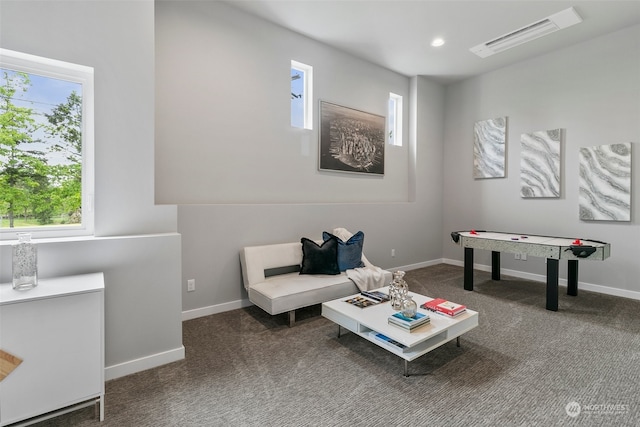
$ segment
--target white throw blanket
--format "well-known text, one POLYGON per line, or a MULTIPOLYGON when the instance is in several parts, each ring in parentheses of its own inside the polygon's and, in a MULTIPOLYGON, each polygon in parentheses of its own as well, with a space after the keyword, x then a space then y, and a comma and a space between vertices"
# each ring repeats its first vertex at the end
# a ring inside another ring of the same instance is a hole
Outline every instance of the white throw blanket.
MULTIPOLYGON (((362 256, 362 262, 364 263, 364 267, 346 270, 347 277, 354 282, 358 288, 362 291, 370 290, 380 288, 385 286, 385 277, 384 270, 370 263, 364 254, 362 256)), ((337 228, 333 230, 333 234, 345 242, 354 235, 344 228, 337 228)))

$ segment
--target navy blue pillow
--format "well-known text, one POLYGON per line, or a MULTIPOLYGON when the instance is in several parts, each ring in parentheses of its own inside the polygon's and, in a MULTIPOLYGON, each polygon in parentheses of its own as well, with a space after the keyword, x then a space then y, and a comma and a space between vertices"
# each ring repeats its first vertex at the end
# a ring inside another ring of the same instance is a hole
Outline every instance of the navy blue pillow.
POLYGON ((301 238, 303 256, 300 274, 325 274, 332 275, 341 274, 338 267, 337 254, 338 242, 336 237, 324 241, 321 246, 309 239, 305 237, 301 238))
POLYGON ((341 272, 350 269, 364 267, 364 263, 362 261, 362 255, 364 239, 364 233, 361 231, 357 231, 346 243, 339 238, 327 232, 323 232, 323 240, 327 241, 332 238, 337 239, 337 251, 338 267, 341 272))

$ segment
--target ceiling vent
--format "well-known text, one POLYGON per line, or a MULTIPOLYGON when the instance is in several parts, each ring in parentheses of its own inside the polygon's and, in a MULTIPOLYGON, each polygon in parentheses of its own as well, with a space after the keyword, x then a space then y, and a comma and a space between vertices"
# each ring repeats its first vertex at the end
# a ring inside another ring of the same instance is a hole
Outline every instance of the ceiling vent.
POLYGON ((573 8, 569 8, 560 12, 511 32, 474 47, 470 48, 470 51, 479 56, 484 58, 538 38, 582 22, 581 18, 573 8))

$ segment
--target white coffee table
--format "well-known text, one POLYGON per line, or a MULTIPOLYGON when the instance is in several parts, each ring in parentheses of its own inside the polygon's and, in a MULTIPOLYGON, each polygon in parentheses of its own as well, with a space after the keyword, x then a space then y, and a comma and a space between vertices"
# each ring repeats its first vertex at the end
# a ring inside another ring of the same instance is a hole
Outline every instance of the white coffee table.
MULTIPOLYGON (((338 325, 338 337, 340 337, 342 327, 383 348, 404 359, 404 375, 408 377, 408 362, 413 360, 452 340, 457 338, 457 345, 460 345, 459 339, 461 335, 478 326, 478 313, 467 308, 466 312, 453 318, 419 308, 419 312, 429 314, 431 320, 428 324, 421 326, 410 332, 406 331, 401 328, 388 324, 388 317, 395 312, 389 302, 382 303, 364 308, 360 308, 347 302, 350 297, 342 297, 322 304, 322 315, 338 325), (402 344, 406 348, 400 348, 375 338, 375 333, 380 333, 402 344)), ((419 306, 433 298, 410 292, 411 296, 419 306)), ((389 289, 385 287, 376 290, 387 293, 389 289)))

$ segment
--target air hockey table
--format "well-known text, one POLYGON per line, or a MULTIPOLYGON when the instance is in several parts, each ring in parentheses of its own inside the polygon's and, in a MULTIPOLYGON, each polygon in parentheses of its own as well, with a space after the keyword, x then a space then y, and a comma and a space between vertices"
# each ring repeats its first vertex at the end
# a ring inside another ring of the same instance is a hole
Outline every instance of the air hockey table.
POLYGON ((477 230, 451 232, 452 241, 464 248, 464 290, 473 291, 473 279, 474 249, 490 250, 492 254, 492 280, 500 280, 500 253, 517 253, 546 258, 547 271, 546 284, 546 310, 558 311, 558 295, 559 261, 567 259, 568 263, 567 294, 573 296, 577 296, 578 284, 578 264, 579 260, 592 261, 603 261, 610 256, 610 244, 594 240, 534 235, 477 230))

